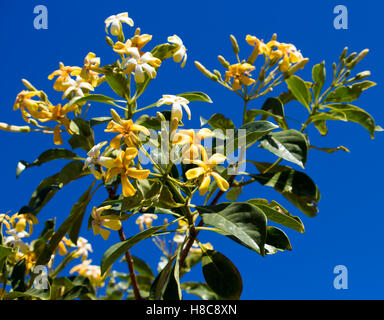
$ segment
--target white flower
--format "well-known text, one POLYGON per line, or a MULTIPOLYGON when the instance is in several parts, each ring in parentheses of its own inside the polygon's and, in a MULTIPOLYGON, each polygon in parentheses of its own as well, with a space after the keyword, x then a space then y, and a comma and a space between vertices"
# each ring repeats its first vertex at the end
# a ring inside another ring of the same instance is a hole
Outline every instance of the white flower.
POLYGON ((124 12, 116 15, 113 15, 109 17, 105 20, 106 27, 105 28, 106 33, 108 34, 108 29, 110 25, 111 27, 110 31, 112 35, 119 36, 122 32, 122 23, 125 23, 132 27, 134 24, 133 20, 128 16, 128 12, 124 12))
POLYGON ((157 73, 155 67, 159 67, 161 64, 161 60, 155 57, 149 52, 147 52, 141 56, 137 48, 132 46, 129 51, 131 58, 125 60, 123 67, 128 69, 128 73, 135 71, 134 77, 136 83, 142 83, 145 79, 145 72, 152 79, 156 77, 157 73))
POLYGON ((175 116, 180 122, 183 114, 182 110, 182 106, 184 108, 188 115, 189 119, 191 119, 191 112, 189 107, 188 106, 189 100, 185 99, 185 98, 173 95, 163 95, 163 97, 159 100, 158 101, 156 105, 159 106, 166 104, 166 105, 170 105, 172 104, 171 114, 171 118, 172 120, 175 116))
POLYGON ((186 236, 185 234, 181 235, 182 234, 176 234, 173 239, 174 242, 180 244, 184 242, 186 236))
POLYGON ((89 83, 84 81, 81 77, 77 76, 75 81, 71 78, 70 78, 62 84, 64 85, 68 85, 68 87, 65 91, 63 95, 63 99, 64 99, 72 92, 74 92, 75 96, 77 97, 81 97, 85 96, 83 90, 92 91, 94 91, 94 87, 89 83))
POLYGON ((77 241, 77 245, 76 245, 78 249, 75 252, 75 257, 81 257, 81 260, 85 261, 88 257, 88 252, 93 252, 92 247, 90 243, 88 243, 88 240, 82 237, 79 237, 77 241))
POLYGON ((102 168, 100 168, 100 171, 96 170, 95 166, 100 165, 109 168, 113 167, 114 161, 114 159, 108 157, 100 156, 100 150, 103 146, 107 144, 107 140, 98 144, 91 148, 89 152, 87 153, 88 157, 86 159, 84 163, 84 168, 89 167, 91 172, 98 180, 102 179, 102 168))
POLYGON ((168 263, 169 262, 167 257, 163 256, 160 259, 159 263, 158 264, 158 272, 159 272, 164 269, 164 268, 168 263))
POLYGON ((144 225, 148 228, 150 228, 152 225, 153 220, 155 220, 158 218, 157 215, 153 214, 143 214, 139 216, 136 221, 136 224, 139 224, 141 230, 144 230, 144 225))
POLYGON ((23 252, 24 252, 28 249, 28 245, 21 240, 21 239, 29 236, 29 234, 25 231, 17 232, 17 230, 15 229, 9 229, 11 230, 6 230, 6 233, 10 235, 4 239, 4 245, 9 246, 21 248, 19 249, 23 252))
POLYGON ((187 59, 187 54, 186 52, 187 50, 183 44, 183 42, 177 35, 173 35, 173 36, 168 37, 168 42, 175 44, 177 47, 177 51, 174 53, 173 58, 176 63, 182 62, 181 67, 184 67, 186 63, 187 59))

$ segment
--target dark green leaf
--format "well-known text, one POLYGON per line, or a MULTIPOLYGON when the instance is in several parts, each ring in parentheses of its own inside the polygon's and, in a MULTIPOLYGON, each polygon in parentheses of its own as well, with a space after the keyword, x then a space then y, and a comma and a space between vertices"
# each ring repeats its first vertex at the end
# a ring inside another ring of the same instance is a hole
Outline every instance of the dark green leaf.
POLYGON ((184 98, 191 102, 194 101, 198 101, 212 103, 212 101, 210 97, 206 94, 202 92, 189 92, 176 95, 184 98))
POLYGON ((113 263, 128 250, 136 244, 141 241, 150 237, 155 233, 160 230, 164 228, 162 225, 157 227, 153 227, 146 230, 122 242, 120 242, 110 247, 104 254, 102 258, 101 265, 101 270, 102 276, 106 272, 113 263))
POLYGON ((253 176, 258 182, 264 185, 272 187, 281 194, 289 201, 304 213, 312 218, 318 212, 317 205, 320 199, 320 193, 315 183, 304 173, 293 169, 289 167, 276 165, 271 168, 272 164, 269 163, 250 161, 249 162, 253 163, 261 173, 253 176), (269 168, 271 169, 267 173, 263 173, 269 168))
POLYGON ((312 70, 312 77, 314 82, 313 91, 315 99, 315 101, 317 101, 319 97, 321 91, 324 85, 324 83, 326 78, 326 74, 325 65, 323 61, 322 63, 315 65, 312 70))
POLYGON ((267 228, 267 235, 266 248, 267 254, 273 254, 277 252, 277 251, 292 250, 292 248, 289 240, 286 234, 281 230, 275 227, 269 226, 267 228))
POLYGON ((337 115, 341 114, 345 115, 346 121, 351 121, 357 123, 361 125, 370 132, 371 138, 374 138, 375 131, 376 127, 375 122, 372 116, 368 113, 362 109, 353 105, 347 104, 336 103, 334 104, 330 104, 322 106, 323 107, 331 109, 330 113, 331 115, 335 113, 337 115))
POLYGON ((30 163, 26 162, 27 161, 22 160, 18 163, 16 171, 16 177, 18 177, 25 169, 30 168, 34 166, 39 166, 47 162, 59 159, 77 159, 79 158, 76 154, 71 151, 64 149, 49 149, 42 153, 34 162, 30 163))
POLYGON ((247 201, 247 202, 252 204, 256 206, 263 211, 267 218, 269 220, 302 233, 306 232, 305 231, 304 226, 300 218, 292 215, 284 208, 281 205, 274 201, 269 202, 264 199, 252 199, 247 201))
POLYGON ((311 93, 308 88, 306 84, 302 79, 297 76, 294 75, 285 80, 287 84, 289 89, 297 100, 306 107, 309 112, 311 111, 310 107, 311 99, 311 93))
MULTIPOLYGON (((75 204, 72 208, 68 218, 64 221, 58 229, 53 235, 49 242, 45 247, 42 253, 38 258, 37 265, 44 265, 48 263, 52 255, 67 232, 69 232, 73 226, 79 219, 83 217, 85 211, 88 204, 90 200, 90 196, 94 183, 84 192, 84 193, 75 204)), ((72 233, 73 238, 75 234, 78 235, 76 228, 72 233)), ((77 242, 77 238, 73 239, 75 243, 77 242)))
POLYGON ((182 287, 187 293, 195 295, 199 297, 203 300, 219 300, 219 298, 206 283, 190 282, 185 282, 181 284, 182 287))
POLYGON ((93 127, 93 126, 106 123, 112 120, 112 117, 97 117, 90 119, 90 126, 93 127))
POLYGON ((241 276, 239 272, 233 263, 226 257, 222 254, 216 251, 212 250, 204 250, 202 261, 203 272, 205 280, 211 289, 219 296, 224 299, 239 299, 241 295, 243 287, 241 276))
POLYGON ((81 104, 87 102, 97 102, 104 103, 116 106, 118 105, 115 102, 116 100, 110 97, 104 96, 106 95, 96 94, 89 94, 82 97, 76 97, 72 99, 71 100, 68 104, 68 107, 73 105, 74 104, 81 104))
POLYGON ((105 77, 109 85, 114 92, 121 97, 125 99, 128 96, 129 92, 129 85, 128 81, 126 77, 123 73, 119 72, 109 72, 105 74, 105 77))
POLYGON ((369 81, 364 81, 362 82, 356 83, 352 85, 342 86, 337 88, 333 91, 328 94, 324 101, 324 103, 335 102, 339 103, 342 102, 352 102, 358 99, 363 91, 371 87, 376 85, 376 83, 369 81))
POLYGON ((307 159, 308 147, 308 143, 306 137, 300 132, 291 128, 290 130, 275 132, 270 133, 263 138, 260 143, 260 146, 271 152, 279 157, 296 164, 304 168, 307 159))
POLYGON ((267 220, 265 214, 257 207, 249 203, 223 203, 213 206, 196 207, 201 216, 204 223, 213 226, 218 229, 224 231, 224 233, 240 243, 257 252, 264 256, 264 246, 266 239, 266 228, 267 220))
POLYGON ((223 115, 219 113, 214 113, 210 118, 207 123, 211 126, 212 129, 220 129, 225 131, 227 129, 235 129, 235 125, 233 123, 231 119, 227 118, 223 115))

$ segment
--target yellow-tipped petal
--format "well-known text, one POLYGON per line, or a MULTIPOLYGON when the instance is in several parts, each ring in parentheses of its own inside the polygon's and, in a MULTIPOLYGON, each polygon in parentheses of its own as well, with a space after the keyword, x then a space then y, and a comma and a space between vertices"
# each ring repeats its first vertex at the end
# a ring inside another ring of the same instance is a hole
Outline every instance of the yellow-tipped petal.
POLYGON ((197 168, 190 169, 186 172, 186 176, 188 180, 194 179, 199 177, 200 176, 205 173, 205 172, 204 168, 200 167, 195 167, 197 168))
POLYGON ((104 240, 107 240, 110 234, 110 231, 102 228, 99 229, 100 233, 100 234, 104 240))
POLYGON ((112 139, 110 143, 111 147, 118 150, 119 148, 120 150, 121 139, 123 136, 123 134, 118 134, 117 136, 112 139))
POLYGON ((216 153, 210 157, 208 161, 209 164, 214 165, 224 162, 226 159, 227 158, 223 155, 218 153, 216 153))
POLYGON ((200 185, 199 190, 199 194, 201 195, 205 195, 207 193, 211 179, 209 174, 206 174, 203 179, 200 185))
POLYGON ((103 222, 103 226, 112 230, 113 230, 117 231, 121 229, 121 221, 120 221, 116 219, 105 219, 103 222))
POLYGON ((229 183, 222 177, 216 172, 211 172, 211 174, 215 180, 219 188, 223 191, 227 191, 229 187, 229 183))
POLYGON ((114 167, 110 169, 109 169, 106 174, 106 182, 107 182, 111 179, 117 175, 122 172, 121 168, 114 167))
POLYGON ((126 171, 126 175, 133 178, 138 179, 146 179, 150 173, 150 170, 141 170, 134 168, 127 168, 126 171))
POLYGON ((129 197, 133 196, 136 192, 136 191, 130 182, 127 176, 126 175, 122 175, 124 176, 121 176, 121 180, 123 193, 124 197, 129 197))
POLYGON ((61 135, 60 125, 57 125, 54 129, 54 144, 57 145, 62 145, 63 143, 63 141, 61 135))
POLYGON ((143 133, 148 136, 150 135, 150 134, 149 130, 145 127, 141 125, 133 124, 131 126, 131 130, 134 131, 142 132, 143 133))

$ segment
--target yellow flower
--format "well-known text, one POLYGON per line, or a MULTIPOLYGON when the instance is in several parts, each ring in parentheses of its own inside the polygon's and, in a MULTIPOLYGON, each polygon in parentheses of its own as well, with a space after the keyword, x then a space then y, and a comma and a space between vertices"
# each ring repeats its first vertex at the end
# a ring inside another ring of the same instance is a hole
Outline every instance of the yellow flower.
POLYGON ((219 188, 223 191, 228 190, 229 186, 228 182, 216 172, 212 170, 216 165, 225 161, 225 156, 217 153, 213 155, 208 159, 202 159, 205 161, 195 160, 191 162, 195 164, 199 167, 191 169, 186 172, 186 176, 188 180, 199 178, 200 176, 204 176, 203 177, 200 183, 199 190, 200 195, 204 195, 208 190, 209 185, 211 180, 211 176, 214 178, 219 188))
POLYGON ((9 224, 10 217, 6 214, 0 214, 0 228, 3 223, 9 231, 12 228, 10 222, 9 224))
POLYGON ((250 72, 255 69, 255 67, 247 63, 239 63, 237 64, 231 65, 230 64, 228 72, 227 70, 225 76, 225 82, 229 82, 232 77, 234 78, 232 85, 232 89, 235 91, 240 89, 241 88, 241 84, 248 86, 254 83, 255 81, 254 79, 250 78, 250 72))
POLYGON ((92 52, 88 53, 84 60, 84 65, 80 74, 81 78, 91 84, 93 88, 97 87, 99 83, 100 78, 99 76, 99 72, 98 72, 94 70, 99 70, 100 62, 100 58, 95 56, 97 55, 92 52))
POLYGON ((58 76, 54 84, 54 89, 57 91, 64 91, 68 88, 69 84, 67 83, 70 78, 71 80, 70 76, 77 76, 81 74, 82 68, 78 67, 66 66, 64 66, 64 64, 60 62, 60 64, 59 62, 60 68, 48 76, 48 79, 51 80, 56 76, 58 76))
POLYGON ((18 252, 16 255, 16 260, 20 260, 25 259, 26 271, 27 274, 35 265, 37 261, 37 259, 36 255, 33 251, 27 250, 26 252, 22 253, 23 252, 18 252))
POLYGON ((269 56, 270 50, 270 48, 262 41, 264 40, 259 40, 257 37, 249 35, 247 35, 246 38, 246 42, 250 45, 255 47, 258 52, 258 54, 265 54, 269 56))
POLYGON ((120 41, 116 42, 113 48, 114 51, 120 54, 132 54, 133 48, 137 48, 138 52, 139 51, 140 55, 141 55, 145 54, 141 52, 141 49, 152 39, 152 35, 146 34, 142 34, 144 35, 136 35, 130 39, 129 39, 124 43, 120 42, 120 41))
POLYGON ((92 219, 92 225, 94 236, 99 234, 104 238, 102 239, 107 240, 110 234, 110 231, 103 228, 101 227, 109 228, 109 229, 117 231, 121 229, 121 222, 118 217, 111 215, 107 215, 101 216, 102 212, 111 208, 110 204, 109 206, 99 207, 101 208, 94 207, 91 214, 92 219))
POLYGON ((73 247, 75 246, 72 241, 68 239, 65 237, 64 236, 60 242, 59 241, 58 249, 59 255, 63 256, 68 254, 67 246, 69 247, 73 247))
POLYGON ((137 169, 131 166, 133 164, 133 160, 138 154, 137 149, 133 148, 126 148, 126 150, 121 152, 115 160, 114 167, 109 169, 106 174, 106 181, 108 181, 119 173, 121 177, 122 189, 124 197, 129 197, 135 195, 136 191, 130 182, 129 177, 136 179, 146 179, 151 172, 148 170, 137 169))
POLYGON ((34 215, 28 214, 14 214, 9 220, 9 221, 13 226, 18 233, 21 232, 26 231, 27 225, 29 226, 29 231, 27 236, 30 236, 33 232, 33 226, 34 224, 38 224, 38 220, 34 215))
POLYGON ((141 214, 136 220, 136 224, 138 224, 140 228, 140 230, 144 231, 144 225, 147 229, 148 228, 152 227, 152 222, 158 218, 158 216, 154 214, 141 214))
POLYGON ((103 142, 99 143, 90 149, 87 155, 86 161, 85 159, 83 170, 87 167, 89 167, 91 172, 95 177, 96 179, 100 180, 103 178, 104 172, 102 168, 99 166, 105 166, 103 167, 109 168, 113 167, 114 163, 114 159, 109 157, 105 157, 101 155, 101 151, 100 150, 103 146, 107 144, 107 140, 103 142))
POLYGON ((42 117, 46 117, 49 113, 48 107, 45 103, 40 100, 38 101, 31 98, 39 95, 40 98, 41 92, 39 91, 32 91, 22 90, 17 96, 12 110, 16 110, 20 109, 22 114, 23 119, 28 123, 30 122, 29 118, 33 118, 37 119, 42 117))
POLYGON ((183 145, 182 152, 182 156, 185 162, 193 160, 199 157, 199 155, 205 153, 205 154, 202 158, 206 157, 206 151, 202 145, 201 140, 212 137, 214 136, 213 132, 207 128, 200 129, 195 135, 195 131, 193 129, 185 130, 179 130, 173 138, 173 144, 178 145, 183 145))
POLYGON ((107 273, 102 278, 100 267, 95 265, 91 265, 92 260, 85 260, 80 264, 75 266, 70 270, 70 274, 77 272, 78 274, 83 276, 88 277, 91 282, 91 284, 95 286, 100 287, 104 286, 104 282, 106 275, 107 277, 107 273))
POLYGON ((123 138, 125 142, 128 147, 135 147, 139 142, 138 137, 137 139, 136 133, 141 132, 146 135, 150 135, 148 129, 143 126, 135 124, 133 122, 131 119, 127 120, 123 120, 119 117, 114 116, 116 121, 110 121, 107 126, 104 132, 118 133, 118 135, 112 139, 110 144, 113 148, 118 149, 120 148, 121 139, 123 138))

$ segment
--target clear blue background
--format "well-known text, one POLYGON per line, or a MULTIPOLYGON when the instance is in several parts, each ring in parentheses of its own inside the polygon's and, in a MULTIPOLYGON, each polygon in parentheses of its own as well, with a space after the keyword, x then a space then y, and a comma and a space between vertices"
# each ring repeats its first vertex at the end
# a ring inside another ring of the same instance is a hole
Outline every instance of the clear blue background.
MULTIPOLYGON (((384 114, 381 95, 383 67, 382 15, 383 5, 378 1, 323 1, 319 2, 297 1, 145 1, 16 1, 2 0, 0 6, 1 62, 0 91, 1 121, 17 125, 24 124, 19 112, 11 111, 15 97, 23 88, 21 79, 26 78, 39 88, 45 90, 52 101, 60 102, 61 94, 54 91, 47 77, 61 61, 68 65, 81 65, 86 54, 91 51, 102 57, 102 64, 112 64, 116 56, 105 43, 104 19, 113 14, 127 11, 144 33, 154 34, 153 39, 146 48, 165 42, 168 36, 178 34, 188 48, 188 62, 184 69, 170 60, 166 61, 139 104, 144 106, 157 100, 163 93, 176 94, 188 91, 205 91, 215 104, 191 103, 192 121, 186 124, 191 128, 199 128, 199 115, 208 119, 213 112, 220 112, 231 118, 238 126, 241 122, 241 101, 237 96, 206 78, 194 67, 193 60, 199 60, 209 68, 222 70, 217 60, 218 53, 235 63, 228 35, 233 34, 238 38, 242 57, 247 57, 251 49, 244 40, 247 33, 268 41, 273 33, 278 33, 278 40, 295 44, 310 61, 301 76, 309 81, 312 66, 325 59, 329 75, 331 62, 336 61, 343 48, 347 45, 352 52, 370 48, 370 53, 356 70, 361 71, 370 69, 377 86, 367 91, 356 104, 371 113, 380 125, 384 124, 384 114), (349 30, 335 30, 333 26, 333 8, 339 4, 347 5, 349 15, 349 30), (46 5, 49 13, 48 30, 35 30, 33 8, 40 4, 46 5)), ((376 140, 371 140, 367 131, 356 124, 330 124, 328 137, 321 137, 312 127, 309 131, 312 144, 323 147, 347 146, 351 153, 338 152, 331 155, 314 150, 310 151, 306 171, 318 185, 322 194, 318 218, 306 218, 274 191, 256 184, 243 193, 241 200, 258 197, 277 200, 303 219, 306 229, 305 235, 286 229, 294 250, 263 258, 231 241, 206 232, 201 233, 203 241, 209 241, 236 264, 243 277, 244 285, 242 299, 384 299, 382 287, 384 283, 383 264, 382 227, 384 222, 382 205, 382 158, 383 136, 378 132, 376 140), (333 268, 339 264, 347 266, 349 273, 348 290, 335 290, 333 268)), ((28 202, 30 196, 41 179, 56 172, 64 162, 59 161, 28 170, 19 179, 15 179, 15 166, 20 159, 32 161, 45 149, 53 147, 52 136, 38 133, 20 134, 0 132, 2 156, 0 161, 2 172, 0 211, 16 211, 28 202)), ((59 224, 67 216, 72 205, 91 182, 91 177, 76 182, 61 190, 39 215, 40 221, 56 216, 59 224)), ((85 229, 82 233, 92 243, 94 252, 91 256, 94 264, 98 264, 104 251, 119 239, 114 233, 106 243, 85 229)), ((160 255, 148 240, 133 249, 133 254, 148 260, 155 269, 160 255)), ((305 115, 301 106, 293 103, 287 106, 287 113, 304 120, 305 115)), ((90 116, 104 116, 110 108, 99 104, 93 104, 90 116)), ((263 151, 248 152, 248 159, 260 160, 275 159, 263 151)), ((137 233, 138 227, 132 221, 124 224, 127 237, 137 233)), ((106 198, 106 193, 100 190, 92 203, 96 205, 106 198)), ((201 279, 201 272, 198 268, 188 279, 201 279)), ((99 129, 95 140, 101 141, 108 137, 99 129)), ((253 101, 250 107, 258 108, 263 101, 253 101)), ((116 263, 115 268, 126 271, 126 265, 116 263)), ((104 84, 100 92, 112 95, 104 84)), ((125 27, 127 36, 135 30, 125 27)))

